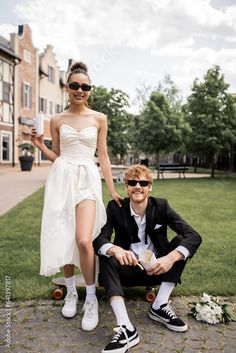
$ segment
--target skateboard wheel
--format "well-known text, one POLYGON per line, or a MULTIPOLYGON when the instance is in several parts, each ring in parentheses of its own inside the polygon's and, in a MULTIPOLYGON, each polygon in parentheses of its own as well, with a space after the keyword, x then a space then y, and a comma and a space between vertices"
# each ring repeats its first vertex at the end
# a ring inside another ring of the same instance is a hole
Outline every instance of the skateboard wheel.
POLYGON ((64 297, 64 293, 63 290, 62 290, 58 288, 56 289, 55 289, 53 293, 53 297, 54 299, 59 300, 63 298, 64 297))
POLYGON ((156 297, 155 293, 153 292, 148 292, 145 297, 146 300, 151 303, 154 302, 154 301, 156 297))

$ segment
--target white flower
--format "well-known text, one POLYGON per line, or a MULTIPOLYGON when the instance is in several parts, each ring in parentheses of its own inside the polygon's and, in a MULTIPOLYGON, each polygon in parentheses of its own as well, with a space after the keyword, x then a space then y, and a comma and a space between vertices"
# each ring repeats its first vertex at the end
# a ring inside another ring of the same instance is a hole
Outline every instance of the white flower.
POLYGON ((202 300, 202 302, 206 303, 204 302, 210 302, 211 300, 211 296, 205 293, 203 293, 202 300))
POLYGON ((191 309, 190 314, 198 321, 200 321, 205 322, 211 324, 215 324, 221 322, 227 322, 232 320, 232 319, 226 308, 226 305, 221 304, 218 298, 214 298, 214 297, 205 293, 203 293, 202 297, 200 302, 196 303, 191 303, 195 305, 191 309))

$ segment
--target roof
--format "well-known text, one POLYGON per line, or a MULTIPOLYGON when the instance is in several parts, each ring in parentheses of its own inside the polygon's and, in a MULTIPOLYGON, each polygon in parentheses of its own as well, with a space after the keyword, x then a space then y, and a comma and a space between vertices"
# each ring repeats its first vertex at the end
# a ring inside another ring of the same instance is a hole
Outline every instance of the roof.
POLYGON ((41 65, 39 67, 39 74, 44 76, 48 77, 48 75, 43 69, 41 65))
POLYGON ((0 51, 1 51, 7 54, 13 58, 20 60, 21 60, 21 58, 15 54, 15 52, 11 49, 10 44, 10 42, 6 39, 4 37, 0 36, 0 51))

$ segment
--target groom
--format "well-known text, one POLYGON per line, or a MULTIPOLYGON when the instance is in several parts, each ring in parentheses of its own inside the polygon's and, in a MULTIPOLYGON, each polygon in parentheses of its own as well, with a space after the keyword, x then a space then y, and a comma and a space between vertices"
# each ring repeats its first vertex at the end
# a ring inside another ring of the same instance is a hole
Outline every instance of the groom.
POLYGON ((153 286, 161 284, 156 298, 149 310, 149 319, 161 323, 171 330, 179 332, 187 331, 187 326, 174 312, 168 302, 170 296, 176 284, 180 282, 180 278, 188 258, 192 257, 201 243, 201 236, 177 214, 169 205, 166 199, 148 196, 152 189, 152 175, 150 170, 142 165, 132 165, 125 174, 125 185, 128 198, 124 199, 120 208, 113 200, 109 202, 107 208, 107 223, 102 229, 100 234, 94 241, 95 252, 99 255, 100 269, 99 282, 104 288, 117 320, 117 325, 114 336, 102 352, 123 353, 129 348, 139 343, 139 335, 129 318, 124 301, 123 286, 153 286), (142 270, 137 266, 140 253, 144 249, 153 251, 157 259, 155 263, 148 271, 142 270), (167 225, 177 234, 170 242, 167 237, 167 225), (110 239, 114 228, 115 235, 113 243, 110 239))

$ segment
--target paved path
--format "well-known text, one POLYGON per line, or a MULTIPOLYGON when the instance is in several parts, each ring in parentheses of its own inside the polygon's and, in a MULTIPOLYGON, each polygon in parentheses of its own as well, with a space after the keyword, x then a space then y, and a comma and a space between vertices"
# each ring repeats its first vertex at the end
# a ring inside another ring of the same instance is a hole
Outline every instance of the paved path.
MULTIPOLYGON (((99 311, 100 321, 97 328, 91 332, 83 332, 81 329, 82 301, 79 302, 78 310, 79 314, 74 319, 68 320, 62 317, 60 313, 62 302, 46 301, 30 301, 22 303, 12 303, 11 320, 11 348, 6 348, 4 338, 0 347, 0 351, 16 353, 92 353, 101 352, 111 336, 115 321, 109 304, 105 302, 100 297, 99 302, 99 311)), ((130 350, 130 353, 236 353, 236 323, 209 325, 204 323, 200 323, 187 315, 189 308, 188 303, 197 299, 196 298, 174 297, 172 304, 175 310, 187 323, 189 327, 188 331, 184 333, 178 333, 170 331, 161 324, 155 323, 149 319, 147 315, 149 304, 140 298, 135 300, 131 299, 127 300, 127 304, 131 319, 135 324, 138 330, 140 337, 140 344, 130 350)), ((0 325, 1 339, 6 332, 6 316, 4 317, 6 309, 0 308, 1 319, 0 325)), ((224 299, 231 307, 236 309, 236 298, 224 299)))
POLYGON ((0 168, 0 215, 2 215, 24 199, 29 196, 34 192, 44 185, 50 168, 50 166, 44 166, 40 167, 34 166, 30 172, 26 171, 22 172, 19 167, 4 167, 6 166, 0 168))
MULTIPOLYGON (((19 167, 9 167, 1 166, 0 169, 0 216, 7 212, 10 209, 44 185, 48 174, 50 169, 50 165, 46 166, 34 166, 30 172, 22 172, 19 167)), ((209 177, 209 174, 200 174, 188 173, 185 178, 200 178, 209 177)), ((165 179, 174 179, 179 178, 179 173, 164 173, 165 179)), ((156 178, 156 173, 153 174, 154 178, 156 178)))

